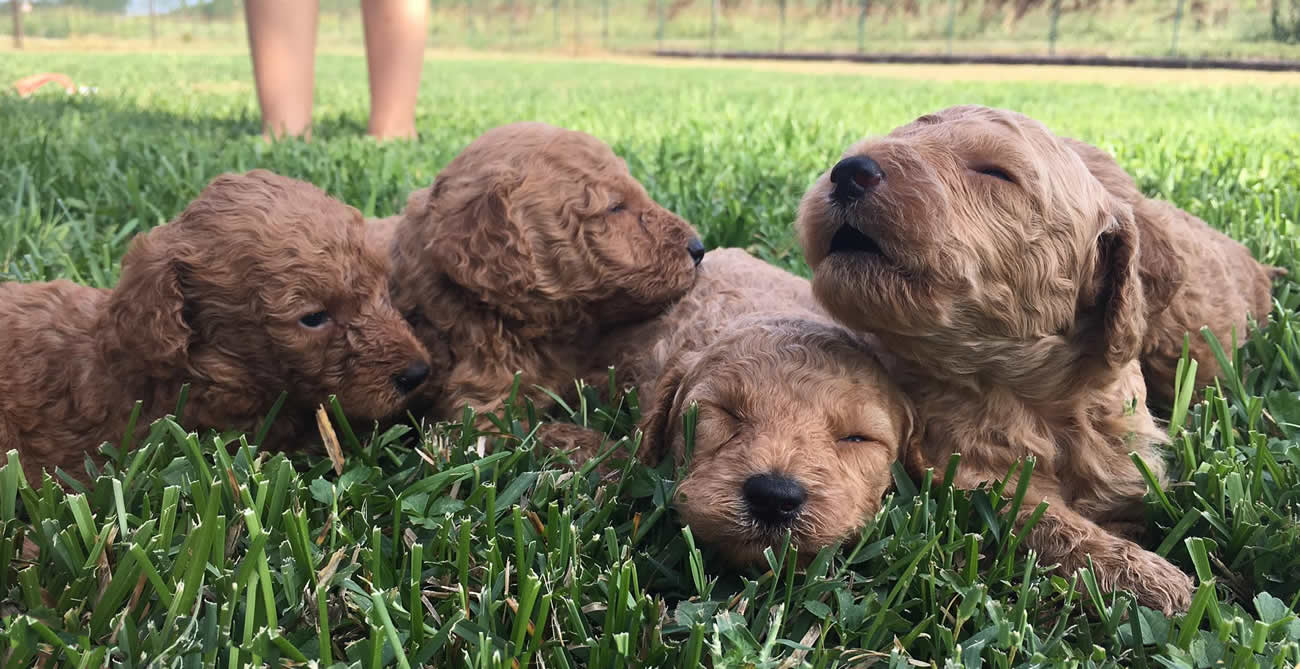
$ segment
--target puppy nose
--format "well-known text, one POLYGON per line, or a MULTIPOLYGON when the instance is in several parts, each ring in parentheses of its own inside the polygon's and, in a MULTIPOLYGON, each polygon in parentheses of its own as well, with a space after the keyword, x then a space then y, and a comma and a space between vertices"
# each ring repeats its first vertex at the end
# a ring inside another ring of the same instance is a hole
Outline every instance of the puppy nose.
POLYGON ((749 477, 743 485, 743 492, 752 515, 762 523, 775 525, 788 523, 797 517, 807 498, 805 489, 794 479, 778 474, 762 474, 749 477))
POLYGON ((402 372, 393 377, 393 381, 400 393, 407 394, 419 387, 429 375, 430 370, 429 366, 421 362, 416 362, 411 364, 402 372))
POLYGON ((699 237, 691 237, 686 247, 689 254, 697 267, 701 262, 706 254, 706 250, 699 237))
POLYGON ((832 197, 839 202, 849 202, 857 200, 867 193, 875 189, 887 177, 881 167, 869 156, 853 156, 842 160, 831 171, 830 180, 834 186, 832 197))

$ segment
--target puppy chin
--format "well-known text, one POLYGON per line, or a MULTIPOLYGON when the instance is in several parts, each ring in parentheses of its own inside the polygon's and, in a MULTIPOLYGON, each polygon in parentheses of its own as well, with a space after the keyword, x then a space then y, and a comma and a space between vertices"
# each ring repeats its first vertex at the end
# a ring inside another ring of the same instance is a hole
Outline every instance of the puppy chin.
MULTIPOLYGON (((756 538, 745 536, 737 536, 711 541, 711 545, 716 546, 727 561, 737 567, 767 567, 767 560, 763 552, 770 547, 777 559, 781 559, 780 552, 784 543, 784 530, 763 533, 765 538, 756 538)), ((831 544, 823 542, 812 541, 796 532, 791 535, 791 545, 797 550, 796 566, 806 567, 823 547, 831 544)))
POLYGON ((756 521, 747 517, 741 518, 724 517, 720 515, 709 519, 701 518, 690 524, 698 541, 714 547, 729 564, 738 567, 767 567, 767 560, 764 553, 769 547, 780 558, 779 553, 784 545, 787 528, 791 533, 790 542, 799 552, 799 564, 805 564, 822 546, 811 549, 811 555, 804 555, 810 540, 795 527, 763 527, 756 521))
POLYGON ((745 535, 740 535, 712 539, 709 543, 717 548, 723 557, 732 565, 738 567, 764 567, 768 564, 764 553, 767 548, 771 548, 775 554, 779 552, 783 543, 782 539, 779 535, 764 539, 755 539, 745 535))
POLYGON ((360 397, 349 398, 339 395, 340 404, 345 414, 358 420, 370 421, 388 418, 403 412, 407 409, 411 397, 402 395, 391 389, 378 392, 368 393, 359 393, 360 397))
POLYGON ((879 319, 880 314, 876 304, 884 301, 881 294, 887 287, 889 277, 885 269, 877 262, 847 254, 836 254, 827 257, 814 269, 812 285, 814 294, 832 315, 859 330, 871 330, 879 319))

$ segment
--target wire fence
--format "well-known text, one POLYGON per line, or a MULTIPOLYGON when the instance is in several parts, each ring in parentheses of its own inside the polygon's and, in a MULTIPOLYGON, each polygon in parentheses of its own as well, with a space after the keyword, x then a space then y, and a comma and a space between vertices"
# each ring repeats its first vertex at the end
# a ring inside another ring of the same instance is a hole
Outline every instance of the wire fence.
MULTIPOLYGON (((647 52, 657 51, 869 54, 965 54, 1055 56, 1161 57, 1300 61, 1300 0, 430 0, 429 43, 431 47, 504 51, 647 52)), ((1 22, 14 41, 89 38, 141 41, 162 46, 208 43, 242 45, 247 41, 241 3, 230 0, 22 0, 0 4, 14 20, 1 22)), ((317 35, 323 46, 362 44, 359 2, 323 0, 317 35)))

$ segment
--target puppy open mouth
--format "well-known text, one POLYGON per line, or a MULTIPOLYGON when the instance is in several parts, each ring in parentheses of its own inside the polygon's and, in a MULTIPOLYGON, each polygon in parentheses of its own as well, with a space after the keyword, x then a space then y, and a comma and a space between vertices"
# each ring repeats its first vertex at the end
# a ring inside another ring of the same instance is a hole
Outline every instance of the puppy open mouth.
POLYGON ((851 253, 863 253, 884 256, 883 251, 875 241, 850 224, 841 224, 831 240, 828 254, 851 253))

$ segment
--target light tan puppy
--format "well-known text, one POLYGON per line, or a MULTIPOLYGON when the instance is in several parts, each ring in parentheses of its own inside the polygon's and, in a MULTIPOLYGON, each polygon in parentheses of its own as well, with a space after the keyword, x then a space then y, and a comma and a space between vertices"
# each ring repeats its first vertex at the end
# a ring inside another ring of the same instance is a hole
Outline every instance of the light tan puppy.
POLYGON ((691 291, 661 318, 610 335, 611 346, 595 358, 612 363, 623 380, 638 385, 643 402, 643 439, 638 456, 653 464, 668 455, 681 465, 687 453, 682 417, 692 404, 699 406, 692 454, 675 506, 698 538, 719 548, 728 559, 740 564, 762 562, 764 547, 779 547, 788 528, 804 560, 826 546, 850 537, 878 510, 891 482, 890 467, 917 438, 912 408, 876 358, 868 339, 835 324, 815 303, 809 282, 735 249, 711 250, 691 291))
POLYGON ((1128 454, 1135 451, 1164 482, 1163 435, 1149 415, 1138 357, 1147 331, 1147 304, 1138 266, 1143 242, 1130 205, 1108 193, 1069 146, 1036 121, 1013 112, 968 105, 925 116, 884 136, 858 142, 810 188, 801 205, 798 228, 819 300, 843 323, 877 335, 899 362, 899 378, 924 420, 926 439, 908 463, 914 474, 943 471, 952 453, 962 454, 955 485, 969 489, 1007 476, 1018 459, 1032 457, 1037 461, 1017 523, 1021 523, 1044 501, 1049 509, 1028 535, 1026 545, 1068 574, 1092 562, 1099 584, 1107 590, 1128 589, 1145 605, 1171 613, 1188 607, 1193 583, 1183 571, 1131 540, 1143 517, 1146 484, 1128 454))
POLYGON ((1210 385, 1223 372, 1200 330, 1207 326, 1230 355, 1234 332, 1239 345, 1249 335, 1248 317, 1264 323, 1272 311, 1272 281, 1287 271, 1258 263, 1245 246, 1211 227, 1203 221, 1169 203, 1144 197, 1129 174, 1106 152, 1078 140, 1063 138, 1110 193, 1132 206, 1142 241, 1138 268, 1146 290, 1148 325, 1141 358, 1148 389, 1153 400, 1166 407, 1172 403, 1177 368, 1186 332, 1190 357, 1198 362, 1196 386, 1210 385))

